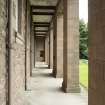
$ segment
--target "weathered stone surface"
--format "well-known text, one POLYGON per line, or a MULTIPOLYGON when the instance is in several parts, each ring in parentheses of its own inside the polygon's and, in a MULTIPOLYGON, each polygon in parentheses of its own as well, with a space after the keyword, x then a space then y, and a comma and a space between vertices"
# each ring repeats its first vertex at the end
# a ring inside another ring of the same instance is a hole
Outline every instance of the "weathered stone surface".
POLYGON ((26 25, 27 23, 26 27, 27 25, 26 29, 27 29, 25 37, 26 39, 26 82, 25 80, 26 84, 26 90, 30 90, 30 83, 29 85, 30 81, 31 67, 31 65, 30 60, 31 62, 30 55, 31 57, 30 48, 31 50, 30 45, 30 30, 31 32, 30 27, 30 16, 29 18, 30 14, 30 4, 28 0, 27 2, 27 21, 26 25))
POLYGON ((57 51, 57 16, 54 16, 53 25, 53 41, 54 39, 53 46, 53 75, 55 78, 57 66, 57 53, 56 55, 57 51))
POLYGON ((55 77, 62 78, 63 76, 63 15, 61 14, 62 15, 58 15, 57 18, 57 47, 56 52, 57 56, 56 54, 57 57, 56 61, 57 59, 56 63, 57 62, 56 68, 56 72, 55 77))
POLYGON ((48 35, 45 39, 45 61, 49 66, 50 61, 49 60, 50 55, 49 57, 49 37, 48 35))
POLYGON ((0 0, 0 105, 6 105, 6 40, 5 42, 6 38, 6 22, 7 24, 6 17, 6 0, 0 0))
POLYGON ((11 81, 10 88, 11 86, 10 99, 11 105, 24 105, 24 99, 25 83, 25 67, 26 69, 25 64, 25 38, 26 26, 25 28, 26 16, 25 18, 26 14, 26 7, 25 3, 26 4, 25 0, 22 0, 22 22, 23 24, 21 26, 21 33, 18 33, 16 25, 17 18, 16 17, 14 14, 17 14, 16 10, 17 2, 14 0, 10 3, 14 4, 11 6, 12 13, 11 14, 12 19, 11 17, 11 35, 10 33, 11 37, 11 50, 10 48, 11 52, 10 61, 9 60, 10 64, 10 72, 11 70, 10 74, 11 76, 10 83, 11 81))
POLYGON ((50 68, 53 69, 53 29, 51 29, 50 32, 50 68))
POLYGON ((25 82, 25 52, 24 45, 19 45, 17 42, 14 46, 14 50, 11 52, 14 53, 14 63, 13 67, 14 65, 14 70, 11 71, 11 77, 12 75, 11 80, 12 83, 11 84, 11 104, 14 105, 24 105, 24 99, 23 101, 24 96, 25 82))
POLYGON ((64 72, 63 79, 63 88, 65 91, 66 92, 78 92, 80 91, 79 84, 79 0, 63 0, 64 8, 64 38, 63 36, 64 40, 64 64, 63 68, 64 70, 63 74, 64 72))
POLYGON ((105 103, 105 91, 104 93, 105 89, 105 13, 104 15, 105 9, 105 1, 103 0, 102 1, 98 0, 89 0, 89 105, 104 105, 105 103))

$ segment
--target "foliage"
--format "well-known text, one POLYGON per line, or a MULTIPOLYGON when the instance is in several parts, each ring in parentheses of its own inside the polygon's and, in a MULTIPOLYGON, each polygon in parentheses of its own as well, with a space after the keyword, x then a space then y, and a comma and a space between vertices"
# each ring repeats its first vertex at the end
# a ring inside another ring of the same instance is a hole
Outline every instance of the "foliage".
POLYGON ((88 88, 88 61, 86 60, 82 60, 84 59, 80 60, 79 71, 80 84, 85 87, 88 88))
POLYGON ((87 46, 88 40, 88 29, 87 24, 84 24, 86 23, 82 20, 81 19, 79 25, 80 39, 80 46, 79 44, 80 48, 80 59, 88 59, 88 44, 87 46))

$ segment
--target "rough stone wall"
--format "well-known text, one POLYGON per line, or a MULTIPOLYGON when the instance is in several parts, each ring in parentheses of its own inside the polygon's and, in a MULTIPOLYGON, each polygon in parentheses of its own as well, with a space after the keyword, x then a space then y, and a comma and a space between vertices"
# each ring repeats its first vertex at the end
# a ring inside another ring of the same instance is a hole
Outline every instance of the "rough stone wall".
POLYGON ((5 42, 6 38, 6 21, 7 23, 6 16, 6 0, 0 0, 0 105, 6 105, 6 40, 5 42))
POLYGON ((20 33, 18 33, 16 25, 16 18, 17 14, 16 10, 17 4, 16 0, 12 0, 11 5, 11 57, 10 55, 11 61, 10 60, 11 64, 11 69, 10 67, 11 73, 10 72, 11 76, 11 85, 10 83, 11 87, 11 105, 24 105, 24 98, 25 82, 25 20, 26 22, 25 18, 26 20, 25 15, 25 4, 26 6, 25 0, 22 0, 22 23, 23 23, 21 27, 22 31, 21 35, 20 33))
POLYGON ((13 54, 14 52, 14 63, 13 67, 14 65, 14 70, 12 70, 12 72, 11 77, 12 75, 11 80, 12 84, 11 89, 11 105, 24 105, 24 98, 23 100, 24 96, 25 84, 25 79, 24 81, 25 77, 24 74, 25 76, 25 52, 24 45, 21 45, 17 43, 15 43, 13 47, 14 49, 13 54))
POLYGON ((99 1, 101 0, 89 0, 89 105, 104 105, 105 103, 105 1, 103 0, 99 1))
MULTIPOLYGON (((21 27, 22 31, 20 35, 17 30, 17 8, 17 1, 15 0, 11 0, 11 2, 9 2, 9 6, 11 4, 10 8, 11 14, 9 13, 11 16, 11 18, 9 20, 11 21, 10 34, 11 37, 10 42, 10 61, 7 63, 10 63, 10 97, 10 104, 13 105, 26 105, 25 101, 24 100, 25 81, 25 44, 26 26, 26 0, 22 0, 22 22, 21 27)), ((6 91, 7 91, 6 82, 6 63, 6 34, 7 36, 6 31, 7 31, 6 28, 7 23, 6 12, 6 0, 0 0, 0 61, 1 59, 0 64, 0 105, 6 105, 6 100, 7 96, 6 91)), ((28 63, 26 68, 29 70, 30 70, 30 39, 28 36, 27 38, 28 45, 26 51, 27 49, 27 61, 28 63)), ((30 22, 29 24, 27 23, 28 25, 28 29, 30 26, 30 22)), ((29 37, 30 36, 30 32, 29 31, 28 35, 29 37)), ((30 15, 28 11, 29 17, 30 15)), ((29 77, 29 76, 30 75, 26 76, 29 77)), ((29 72, 28 73, 29 75, 29 72)))

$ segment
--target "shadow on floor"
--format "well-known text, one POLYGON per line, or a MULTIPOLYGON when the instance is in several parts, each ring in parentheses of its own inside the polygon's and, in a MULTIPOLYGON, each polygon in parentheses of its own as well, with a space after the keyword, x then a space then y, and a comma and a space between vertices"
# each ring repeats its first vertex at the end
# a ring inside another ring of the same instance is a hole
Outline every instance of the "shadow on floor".
POLYGON ((52 87, 54 88, 49 88, 48 91, 55 93, 55 92, 58 93, 64 93, 64 90, 63 92, 62 87, 54 87, 56 88, 52 87))
POLYGON ((31 77, 30 79, 30 81, 29 85, 28 85, 31 90, 32 91, 26 91, 26 99, 28 104, 25 105, 88 105, 88 96, 86 95, 81 91, 81 93, 64 93, 61 87, 62 87, 62 85, 63 79, 61 78, 54 78, 52 74, 52 69, 48 69, 48 68, 45 63, 45 66, 44 63, 39 63, 38 65, 38 62, 35 69, 33 69, 32 79, 31 77))
POLYGON ((48 67, 35 67, 35 69, 48 69, 48 67))
POLYGON ((41 77, 39 76, 47 78, 49 77, 53 77, 53 74, 51 73, 40 73, 42 72, 38 73, 34 72, 32 73, 32 77, 41 77))

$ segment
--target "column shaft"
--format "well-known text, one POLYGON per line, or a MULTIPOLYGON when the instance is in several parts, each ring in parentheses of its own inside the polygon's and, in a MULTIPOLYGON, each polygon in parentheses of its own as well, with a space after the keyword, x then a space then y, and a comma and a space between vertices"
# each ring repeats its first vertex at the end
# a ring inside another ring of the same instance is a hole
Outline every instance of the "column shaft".
POLYGON ((49 65, 49 36, 47 36, 45 40, 45 60, 48 65, 49 65))
POLYGON ((87 105, 104 105, 105 103, 105 91, 104 93, 105 89, 105 13, 104 15, 105 11, 105 0, 101 1, 102 0, 89 0, 89 44, 88 42, 89 48, 89 104, 87 105))
POLYGON ((50 34, 50 68, 53 69, 53 29, 51 29, 50 34))
POLYGON ((56 47, 57 47, 56 51, 56 55, 57 59, 56 58, 57 62, 56 60, 57 63, 56 68, 56 72, 55 77, 59 77, 57 78, 63 77, 63 14, 58 14, 57 19, 57 36, 56 43, 57 43, 56 47))
POLYGON ((53 32, 53 42, 54 40, 53 45, 53 76, 57 75, 56 74, 56 70, 57 62, 57 55, 56 57, 57 53, 56 55, 57 47, 57 16, 55 15, 53 22, 53 27, 54 25, 53 32))
POLYGON ((63 88, 65 92, 78 92, 80 91, 79 84, 79 0, 63 0, 64 10, 64 51, 63 49, 64 53, 64 63, 63 68, 64 72, 63 79, 63 88))

